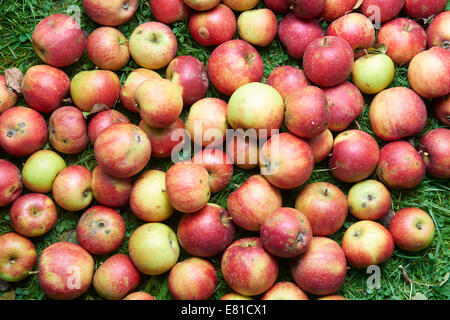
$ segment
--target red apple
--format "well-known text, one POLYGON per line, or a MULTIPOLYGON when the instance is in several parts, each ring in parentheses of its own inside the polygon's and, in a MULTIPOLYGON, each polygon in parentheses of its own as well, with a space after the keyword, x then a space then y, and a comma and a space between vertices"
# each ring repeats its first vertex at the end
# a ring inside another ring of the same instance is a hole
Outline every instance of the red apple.
POLYGON ((304 291, 303 291, 293 282, 282 281, 278 282, 269 290, 261 297, 261 300, 310 300, 304 291))
POLYGON ((290 5, 288 1, 289 0, 264 0, 265 5, 270 9, 278 13, 287 13, 290 9, 290 5))
POLYGON ((434 112, 439 121, 448 126, 450 126, 450 95, 447 95, 447 96, 435 101, 434 106, 434 112))
POLYGON ((6 81, 4 76, 0 74, 0 114, 7 110, 8 109, 13 107, 17 101, 18 97, 17 93, 12 89, 6 85, 6 81))
MULTIPOLYGON (((326 0, 324 8, 320 14, 320 16, 324 19, 329 22, 331 22, 345 15, 346 13, 351 12, 357 2, 357 0, 326 0)), ((398 0, 393 0, 396 1, 398 0)))
POLYGON ((196 154, 191 160, 193 163, 202 165, 208 172, 210 176, 209 180, 210 182, 210 189, 212 193, 220 192, 226 188, 230 184, 233 174, 233 165, 231 159, 222 151, 218 149, 214 149, 206 148, 196 154))
MULTIPOLYGON (((123 300, 157 300, 153 296, 145 292, 135 292, 133 293, 132 293, 123 298, 123 300)), ((165 1, 167 0, 162 0, 165 1)))
POLYGON ((405 0, 364 0, 360 8, 363 14, 370 18, 373 22, 377 23, 384 23, 392 19, 397 16, 400 12, 404 4, 405 0))
POLYGON ((138 0, 112 0, 108 1, 96 0, 83 0, 82 3, 86 13, 92 20, 99 24, 104 25, 111 26, 115 26, 123 24, 132 18, 137 8, 138 4, 138 0))
POLYGON ((249 170, 258 167, 259 147, 256 138, 251 138, 248 136, 237 134, 227 141, 227 154, 233 162, 233 164, 240 168, 245 170, 249 170))
POLYGON ((146 133, 151 143, 152 157, 159 158, 166 158, 171 156, 172 151, 174 147, 178 145, 184 141, 184 135, 180 134, 184 131, 185 125, 181 119, 178 119, 169 126, 164 128, 160 128, 152 127, 145 123, 142 119, 138 126, 146 133))
POLYGON ((94 144, 99 135, 107 128, 113 124, 117 123, 121 123, 123 122, 128 123, 130 122, 128 118, 117 110, 107 110, 97 113, 89 122, 88 129, 88 133, 89 141, 94 144))
POLYGON ((186 5, 195 10, 200 11, 205 11, 213 8, 217 6, 221 1, 222 0, 183 0, 186 5))
POLYGON ((35 247, 30 240, 18 234, 10 232, 0 235, 0 281, 16 282, 21 280, 28 276, 29 272, 32 270, 36 263, 37 257, 37 252, 35 247))
POLYGON ((92 187, 93 195, 97 202, 106 206, 113 207, 121 207, 127 205, 129 200, 129 196, 133 185, 133 182, 131 178, 116 178, 109 175, 98 165, 93 171, 92 176, 92 187))
POLYGON ((311 148, 313 155, 315 164, 324 160, 329 156, 333 146, 334 139, 331 131, 327 129, 322 133, 317 136, 307 140, 307 142, 311 148))
POLYGON ((14 164, 4 159, 0 159, 0 207, 7 206, 11 204, 15 200, 19 197, 22 192, 23 188, 20 171, 14 164))
POLYGON ((430 131, 425 134, 420 141, 418 149, 420 154, 423 156, 427 168, 427 172, 432 176, 437 178, 446 179, 450 179, 450 130, 445 128, 438 128, 430 131))
POLYGON ((277 35, 278 24, 276 15, 271 10, 266 8, 256 9, 241 13, 237 21, 238 30, 240 38, 256 46, 265 47, 271 44, 277 35))
POLYGON ((421 18, 427 18, 433 15, 435 15, 444 10, 448 0, 405 0, 404 6, 403 8, 406 14, 412 18, 416 19, 421 18))
POLYGON ((255 7, 260 1, 261 0, 223 0, 223 3, 228 6, 235 11, 246 11, 251 9, 255 7))
POLYGON ((157 20, 163 23, 167 24, 171 24, 178 21, 185 20, 190 15, 191 11, 189 7, 181 0, 150 0, 149 3, 151 11, 157 20))
POLYGON ((428 27, 426 32, 427 34, 427 39, 428 47, 430 48, 434 46, 442 46, 445 44, 450 42, 450 11, 444 11, 436 16, 431 22, 428 27))
POLYGON ((291 9, 295 15, 302 19, 310 19, 320 14, 325 7, 326 0, 287 0, 291 5, 291 9))
POLYGON ((120 91, 120 100, 123 106, 130 111, 137 113, 139 113, 139 109, 136 101, 134 95, 136 90, 138 86, 144 82, 144 81, 154 79, 154 78, 161 79, 160 75, 154 71, 143 68, 139 68, 132 71, 128 76, 128 77, 120 91))
POLYGON ((287 66, 280 66, 274 69, 269 76, 267 83, 278 91, 283 99, 284 101, 293 92, 309 85, 309 82, 302 70, 294 66, 285 65, 287 66))

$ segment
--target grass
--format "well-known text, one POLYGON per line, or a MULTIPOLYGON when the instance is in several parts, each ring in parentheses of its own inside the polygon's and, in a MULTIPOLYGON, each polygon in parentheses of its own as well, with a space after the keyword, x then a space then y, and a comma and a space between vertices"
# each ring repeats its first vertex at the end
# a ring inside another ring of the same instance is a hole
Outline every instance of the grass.
MULTIPOLYGON (((450 274, 449 259, 450 231, 450 187, 447 180, 434 179, 427 175, 420 185, 410 190, 392 190, 393 210, 409 207, 418 207, 429 213, 435 223, 437 232, 433 242, 426 250, 415 254, 396 249, 391 259, 380 266, 381 270, 381 287, 377 289, 368 289, 367 280, 370 275, 364 270, 349 269, 345 283, 338 293, 349 299, 409 299, 410 295, 430 299, 450 299, 450 286, 447 281, 450 274), (413 283, 413 289, 402 274, 401 265, 413 283)), ((42 63, 35 54, 31 45, 31 38, 35 25, 45 17, 53 13, 64 12, 71 4, 81 7, 81 27, 91 33, 97 26, 83 12, 81 1, 67 0, 52 1, 48 0, 0 0, 0 74, 7 68, 16 67, 25 73, 30 66, 42 63)), ((39 254, 47 246, 68 236, 76 226, 80 213, 70 213, 59 208, 57 225, 47 234, 33 240, 39 254)), ((179 44, 178 55, 193 55, 206 65, 213 48, 205 48, 195 42, 190 36, 186 22, 179 22, 171 25, 179 44)), ((298 61, 290 58, 279 41, 275 40, 268 48, 258 49, 264 61, 265 71, 264 81, 275 67, 286 64, 301 66, 298 61)), ((38 284, 37 275, 33 274, 20 282, 10 284, 16 295, 16 299, 46 299, 38 284)), ((167 286, 167 274, 159 276, 144 276, 137 290, 141 290, 151 293, 159 299, 172 299, 167 286)), ((231 184, 223 191, 213 195, 211 201, 225 207, 228 195, 253 174, 259 173, 255 170, 248 172, 236 169, 231 184)), ((118 28, 128 37, 139 24, 151 20, 155 20, 146 1, 140 0, 138 9, 131 21, 118 28)), ((340 182, 333 178, 328 170, 327 160, 317 165, 313 174, 307 184, 317 181, 327 181, 339 186, 346 194, 351 185, 340 182)), ((127 242, 132 232, 143 223, 136 218, 127 206, 119 209, 126 222, 127 228, 126 239, 117 253, 127 253, 127 242)), ((80 164, 92 170, 96 165, 92 145, 82 153, 74 156, 64 156, 68 164, 80 164)), ((220 272, 220 256, 210 259, 219 272, 219 284, 212 299, 218 299, 224 294, 232 291, 225 282, 220 272)), ((94 69, 94 66, 85 55, 80 61, 64 70, 71 78, 80 71, 94 69)), ((373 96, 365 96, 366 107, 357 121, 362 129, 373 135, 368 119, 368 109, 373 96)), ((9 207, 0 208, 0 234, 13 231, 9 221, 9 207)), ((394 80, 390 86, 409 86, 407 79, 407 67, 397 67, 394 80)), ((443 126, 436 119, 430 110, 426 128, 413 139, 416 144, 424 133, 432 129, 443 126)), ((301 188, 283 192, 283 205, 293 207, 296 196, 301 188)), ((289 261, 280 259, 280 271, 279 280, 292 280, 289 271, 289 261)), ((343 227, 331 237, 339 243, 345 230, 357 220, 349 216, 343 227)), ((167 170, 171 164, 170 160, 161 161, 152 159, 147 167, 167 170)), ((130 72, 138 66, 131 60, 128 65, 117 73, 123 83, 130 72)), ((1 157, 12 161, 21 169, 26 158, 14 158, 1 151, 1 157)), ((115 108, 127 115, 133 123, 138 123, 138 117, 128 112, 118 103, 115 108)), ((92 286, 80 299, 100 299, 92 286)), ((166 223, 175 230, 181 214, 175 213, 166 223)), ((227 99, 211 86, 207 96, 227 99)), ((95 256, 96 268, 110 256, 95 256)), ((239 230, 235 238, 258 234, 239 230)), ((180 260, 187 258, 188 254, 182 250, 180 260)), ((24 101, 21 97, 17 105, 25 105, 24 101)), ((184 119, 188 113, 186 109, 183 114, 184 119)), ((165 70, 158 70, 163 76, 165 70)), ((381 148, 384 143, 378 139, 381 148)), ((356 128, 356 124, 352 124, 350 128, 356 128)), ((45 148, 52 149, 48 143, 45 148)), ((428 106, 432 101, 426 100, 428 106)), ((446 8, 450 9, 450 1, 446 8)))

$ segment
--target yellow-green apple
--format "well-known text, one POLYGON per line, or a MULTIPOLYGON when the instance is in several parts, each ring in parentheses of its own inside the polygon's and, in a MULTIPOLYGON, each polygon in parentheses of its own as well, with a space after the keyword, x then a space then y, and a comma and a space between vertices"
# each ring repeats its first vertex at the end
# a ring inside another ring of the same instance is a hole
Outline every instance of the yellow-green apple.
POLYGON ((194 213, 184 214, 178 225, 177 236, 181 246, 191 255, 201 257, 212 257, 221 253, 232 243, 235 232, 235 227, 227 211, 221 207, 215 204, 209 203, 202 209, 194 213))
MULTIPOLYGON (((325 20, 331 22, 343 16, 347 13, 352 11, 354 7, 358 0, 326 0, 325 5, 319 16, 325 20)), ((398 0, 393 0, 396 1, 398 0)))
POLYGON ((322 133, 328 128, 330 121, 330 115, 328 111, 327 99, 323 90, 314 86, 306 86, 291 93, 285 100, 285 123, 288 130, 292 133, 299 137, 308 139, 317 136, 322 133))
POLYGON ((0 158, 0 207, 10 205, 15 200, 19 197, 22 192, 23 188, 22 179, 19 169, 15 165, 9 161, 0 158))
POLYGON ((166 190, 171 204, 173 208, 183 213, 190 213, 195 212, 205 207, 209 200, 211 193, 209 184, 210 182, 209 172, 201 165, 188 162, 181 162, 175 164, 167 171, 165 179, 166 190))
POLYGON ((408 70, 408 79, 412 89, 424 98, 435 98, 444 96, 450 93, 450 77, 448 76, 450 73, 450 51, 442 47, 433 47, 416 55, 410 62, 408 70))
POLYGON ((16 282, 21 280, 28 276, 29 272, 32 270, 36 263, 37 257, 37 252, 35 246, 30 240, 16 233, 11 232, 0 235, 0 280, 10 282, 16 282))
POLYGON ((361 130, 348 130, 341 133, 335 137, 332 156, 329 161, 329 167, 333 176, 339 180, 349 183, 352 183, 360 181, 370 176, 375 170, 377 166, 379 158, 379 147, 374 138, 367 133, 361 130))
POLYGON ((313 19, 303 20, 296 17, 293 13, 289 13, 281 20, 278 29, 278 37, 281 42, 286 48, 289 55, 296 59, 302 59, 306 49, 310 42, 325 35, 319 22, 313 19))
POLYGON ((231 159, 224 152, 219 149, 210 148, 206 148, 194 155, 191 160, 193 163, 202 165, 208 172, 210 176, 210 189, 212 193, 220 192, 226 188, 230 184, 233 174, 233 165, 231 159))
POLYGON ((256 133, 254 138, 252 138, 243 134, 241 135, 237 134, 227 141, 227 154, 232 161, 234 165, 240 168, 245 170, 249 170, 258 167, 259 148, 257 139, 256 138, 256 133))
POLYGON ((255 9, 241 13, 237 21, 238 30, 240 38, 255 46, 265 47, 271 44, 275 38, 277 34, 278 25, 276 15, 269 9, 264 8, 260 9, 255 9))
POLYGON ((282 207, 282 195, 280 191, 269 183, 265 178, 260 175, 254 175, 249 178, 236 190, 229 195, 227 202, 228 211, 234 223, 245 230, 254 231, 259 231, 262 223, 267 216, 274 211, 282 207))
POLYGON ((13 156, 20 157, 30 155, 43 147, 47 139, 47 125, 42 115, 31 108, 18 106, 8 109, 0 115, 0 146, 5 151, 13 156))
POLYGON ((120 91, 120 100, 123 106, 130 111, 137 113, 139 113, 139 109, 136 101, 134 95, 136 90, 138 86, 144 82, 144 81, 154 79, 154 78, 161 79, 160 75, 154 71, 143 68, 139 68, 132 71, 128 76, 123 86, 120 91))
POLYGON ((344 223, 347 216, 348 206, 346 197, 342 191, 336 186, 330 183, 324 182, 314 182, 305 187, 298 195, 295 202, 295 208, 304 214, 311 225, 313 236, 328 236, 333 234, 339 230, 344 223))
POLYGON ((385 90, 376 95, 370 106, 369 116, 372 129, 376 136, 385 141, 392 141, 415 135, 422 131, 425 126, 427 117, 427 111, 424 101, 413 91, 405 87, 393 87, 385 90))
POLYGON ((387 214, 391 207, 392 202, 389 190, 381 183, 375 180, 370 179, 358 183, 352 186, 349 191, 347 197, 349 210, 352 215, 361 220, 378 220, 387 214))
POLYGON ((259 82, 262 78, 264 72, 263 61, 257 50, 250 44, 242 40, 236 40, 228 41, 220 45, 214 50, 210 56, 207 67, 208 75, 215 88, 225 95, 231 95, 239 88, 252 82, 259 82))
POLYGON ((192 257, 176 264, 171 270, 168 277, 168 285, 171 295, 177 300, 207 300, 212 296, 218 284, 217 272, 214 266, 206 260, 196 257, 192 257))
POLYGON ((85 209, 91 202, 93 197, 92 190, 92 174, 87 168, 80 165, 71 165, 60 172, 53 181, 52 191, 53 197, 56 203, 65 210, 72 211, 79 211, 85 209))
POLYGON ((359 117, 364 108, 364 99, 359 89, 355 85, 348 81, 346 81, 341 84, 334 87, 324 89, 324 92, 327 99, 327 104, 330 115, 330 122, 329 129, 333 131, 341 131, 347 128, 355 119, 359 117))
POLYGON ((166 158, 171 156, 172 151, 174 147, 178 145, 184 141, 184 136, 178 133, 184 132, 185 125, 181 119, 177 119, 177 120, 167 127, 161 128, 152 127, 150 126, 142 120, 139 124, 139 126, 147 135, 151 143, 152 153, 152 157, 159 158, 166 158))
POLYGON ((222 257, 221 264, 221 270, 224 278, 228 285, 235 291, 246 296, 252 296, 261 294, 270 289, 277 279, 279 269, 277 260, 263 248, 261 240, 255 237, 249 237, 240 239, 232 243, 225 251, 222 257))
POLYGON ((189 134, 192 141, 198 145, 204 147, 215 147, 220 145, 225 141, 227 128, 228 128, 227 111, 228 106, 226 102, 217 98, 205 98, 196 102, 191 106, 185 125, 186 129, 189 134))
POLYGON ((284 101, 293 92, 309 85, 309 82, 302 70, 294 66, 285 65, 287 66, 280 66, 274 69, 269 76, 267 84, 275 88, 280 94, 284 101))
POLYGON ((108 1, 98 0, 83 0, 82 3, 86 13, 92 20, 99 24, 104 25, 111 26, 115 26, 123 24, 132 18, 137 8, 138 4, 138 0, 112 0, 108 1))
POLYGON ((444 10, 447 2, 446 0, 405 0, 404 4, 403 9, 406 14, 412 18, 416 19, 423 18, 428 18, 433 15, 435 15, 444 10))
POLYGON ((94 269, 94 261, 91 255, 84 249, 78 245, 68 242, 57 242, 45 248, 42 252, 40 256, 38 268, 38 277, 41 290, 50 298, 56 300, 67 300, 76 299, 87 291, 91 285, 94 269))
POLYGON ((25 100, 28 105, 37 111, 43 113, 51 113, 63 104, 62 100, 67 97, 70 89, 70 81, 67 75, 62 70, 46 65, 37 65, 29 68, 25 75, 21 86, 21 90, 25 100))
POLYGON ((172 30, 166 25, 162 23, 153 21, 140 24, 133 32, 129 41, 129 48, 131 56, 136 63, 142 67, 149 69, 159 69, 168 65, 171 60, 175 57, 177 50, 177 40, 172 30))
POLYGON ((382 54, 365 54, 356 60, 353 65, 351 75, 352 81, 363 93, 370 94, 376 94, 388 87, 394 78, 395 66, 393 61, 388 55, 382 54))
POLYGON ((260 229, 260 238, 264 248, 269 252, 275 256, 285 258, 291 258, 299 255, 305 251, 309 245, 313 235, 311 226, 306 216, 298 210, 291 208, 284 207, 276 210, 269 214, 264 220, 260 229))
POLYGON ((169 218, 173 214, 173 209, 169 201, 166 189, 165 182, 166 173, 159 170, 150 170, 143 173, 134 184, 130 194, 130 208, 135 215, 140 219, 149 222, 160 222, 169 218))
POLYGON ((422 251, 430 245, 433 240, 435 232, 435 227, 432 218, 424 211, 418 208, 411 208, 403 208, 397 212, 390 221, 389 230, 393 238, 395 245, 400 248, 407 251, 414 252, 422 251))
POLYGON ((86 40, 83 31, 76 20, 72 17, 61 13, 57 13, 44 18, 35 28, 32 35, 32 46, 39 58, 49 65, 56 67, 65 67, 73 64, 81 58, 84 52, 86 45, 86 40))
POLYGON ((260 149, 259 163, 261 174, 272 184, 276 187, 282 189, 290 189, 298 187, 305 183, 310 177, 314 168, 314 159, 312 151, 307 142, 289 133, 280 133, 282 134, 272 136, 260 149))
POLYGON ((175 22, 187 19, 191 12, 190 8, 185 4, 183 0, 149 0, 149 4, 152 12, 156 19, 160 22, 167 24, 171 24, 175 22))
POLYGON ((246 11, 251 9, 255 7, 260 1, 261 0, 223 0, 223 3, 235 11, 246 11))
POLYGON ((264 2, 266 6, 267 7, 273 11, 277 13, 287 13, 290 9, 290 5, 288 1, 289 0, 264 0, 264 2))
POLYGON ((384 23, 392 19, 397 16, 400 12, 404 4, 404 0, 364 0, 362 3, 360 8, 363 14, 370 18, 373 22, 377 23, 384 23))
POLYGON ((185 55, 184 56, 180 56, 171 61, 166 70, 166 79, 167 79, 180 86, 182 90, 183 101, 184 105, 188 106, 205 97, 206 94, 209 87, 209 82, 206 69, 202 63, 194 57, 185 55))
POLYGON ((98 68, 106 70, 120 70, 129 62, 130 56, 127 39, 118 29, 111 27, 101 27, 94 30, 89 36, 87 40, 86 52, 89 58, 98 68))
POLYGON ((450 126, 450 95, 448 95, 444 97, 435 101, 434 104, 433 108, 436 118, 444 124, 448 126, 450 126))
POLYGON ((255 129, 259 137, 263 134, 267 137, 271 136, 273 132, 281 128, 284 116, 284 106, 283 99, 276 89, 266 84, 257 82, 253 82, 244 85, 236 90, 229 99, 227 113, 227 118, 231 127, 235 129, 255 129))
POLYGON ((53 201, 46 195, 38 193, 31 193, 22 196, 15 200, 10 210, 10 218, 11 224, 14 230, 24 236, 29 237, 37 237, 47 233, 57 222, 57 210, 53 201))
POLYGON ((261 300, 309 300, 309 299, 305 292, 298 287, 295 283, 286 281, 278 282, 269 290, 261 297, 261 300))
POLYGON ((164 273, 171 269, 177 262, 180 252, 178 241, 176 235, 172 229, 165 224, 157 223, 147 223, 137 228, 132 234, 129 240, 128 247, 130 256, 134 264, 139 271, 147 275, 159 275, 164 273))
POLYGON ((182 90, 177 84, 165 79, 151 79, 143 82, 135 91, 135 99, 137 103, 142 120, 151 126, 159 128, 168 127, 178 119, 183 108, 182 90))
POLYGON ((436 16, 431 22, 426 30, 428 47, 430 48, 434 46, 442 46, 450 42, 450 11, 444 11, 436 16))
POLYGON ((426 166, 422 157, 411 144, 405 141, 396 141, 387 144, 381 149, 378 166, 376 172, 379 180, 388 187, 400 189, 409 189, 418 185, 424 178, 426 171, 426 166))
POLYGON ((342 286, 345 280, 347 269, 347 264, 344 252, 339 244, 333 240, 325 237, 313 237, 313 238, 306 252, 292 260, 291 267, 291 274, 293 279, 300 288, 308 293, 316 295, 325 295, 334 293, 342 286))
POLYGON ((184 3, 189 7, 197 11, 204 11, 209 10, 217 6, 221 1, 222 0, 183 0, 184 3))
POLYGON ((92 175, 92 187, 93 195, 97 202, 106 206, 113 207, 121 207, 127 205, 129 200, 130 193, 133 186, 133 182, 132 178, 116 178, 109 175, 99 166, 94 168, 92 175))
POLYGON ((130 122, 128 118, 117 110, 105 110, 98 113, 89 121, 88 128, 88 134, 89 140, 93 145, 100 134, 108 127, 116 123, 121 123, 123 122, 128 123, 130 122))
POLYGON ((66 106, 57 109, 52 114, 49 120, 48 128, 49 134, 49 140, 52 146, 58 151, 65 154, 75 154, 79 153, 85 149, 88 143, 87 126, 85 117, 80 109, 70 106, 66 106))
POLYGON ((70 89, 70 94, 75 105, 83 111, 90 112, 96 104, 105 104, 109 109, 113 107, 118 99, 120 90, 120 81, 118 77, 114 72, 107 70, 92 70, 90 71, 82 71, 75 75, 71 82, 70 89))
POLYGON ((64 159, 60 155, 53 151, 49 150, 39 150, 30 156, 25 163, 22 170, 22 178, 24 186, 29 190, 33 192, 44 193, 49 193, 52 189, 53 182, 56 177, 66 166, 64 159))
POLYGON ((253 298, 246 296, 234 292, 223 295, 220 299, 221 300, 253 300, 253 298))
POLYGON ((151 157, 151 144, 145 132, 136 125, 129 123, 116 123, 105 129, 98 137, 94 146, 95 158, 102 169, 108 174, 114 177, 121 178, 129 178, 141 171, 147 164, 151 157))
MULTIPOLYGON (((130 294, 129 294, 121 300, 157 300, 153 296, 145 292, 135 292, 130 294)), ((165 0, 164 0, 162 1, 167 1, 165 0)))
POLYGON ((326 295, 328 296, 323 296, 316 299, 318 300, 346 300, 345 297, 344 297, 340 295, 326 295))
POLYGON ((450 130, 446 128, 437 128, 426 133, 422 138, 418 147, 419 152, 423 157, 427 168, 427 172, 432 176, 437 178, 446 179, 450 179, 450 130))
POLYGON ((194 39, 196 41, 202 45, 207 46, 218 45, 234 38, 236 30, 236 18, 232 10, 225 5, 221 4, 206 12, 194 12, 191 16, 188 24, 190 33, 194 39))
POLYGON ((351 225, 345 232, 342 239, 342 248, 348 263, 355 268, 366 268, 372 265, 377 265, 386 262, 392 255, 394 248, 394 243, 393 238, 389 231, 382 225, 376 222, 368 220, 362 220, 351 225))
POLYGON ((347 41, 339 37, 333 36, 325 36, 311 41, 307 46, 303 58, 303 65, 304 71, 309 80, 321 87, 331 87, 343 83, 351 73, 354 59, 353 50, 347 41))
POLYGON ((306 141, 311 148, 313 155, 315 164, 324 160, 329 156, 333 146, 334 139, 331 131, 327 129, 322 133, 314 137, 307 140, 306 141))
POLYGON ((108 207, 96 205, 90 208, 83 213, 78 222, 77 228, 76 230, 78 243, 85 249, 92 254, 101 255, 109 254, 119 248, 125 236, 126 228, 125 223, 121 215, 116 211, 108 207))
POLYGON ((0 75, 0 114, 7 110, 8 109, 13 107, 17 101, 18 97, 17 93, 14 90, 7 86, 5 78, 3 75, 0 75))
POLYGON ((320 14, 325 7, 326 0, 287 0, 291 5, 291 9, 298 18, 305 19, 311 19, 315 17, 320 14))

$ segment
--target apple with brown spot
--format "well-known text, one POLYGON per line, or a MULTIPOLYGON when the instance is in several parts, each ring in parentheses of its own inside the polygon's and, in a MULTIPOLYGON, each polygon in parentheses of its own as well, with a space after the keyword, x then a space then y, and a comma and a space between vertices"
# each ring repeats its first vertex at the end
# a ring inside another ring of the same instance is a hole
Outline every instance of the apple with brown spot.
POLYGON ((431 22, 428 26, 426 31, 427 33, 427 39, 428 47, 430 48, 434 46, 442 46, 450 42, 450 11, 444 11, 436 16, 431 22))
POLYGON ((11 108, 16 104, 18 97, 17 93, 12 89, 7 86, 6 83, 5 77, 4 75, 0 75, 0 115, 5 111, 10 108, 11 108))
POLYGON ((442 179, 450 179, 450 130, 445 128, 438 128, 430 131, 425 134, 420 141, 418 148, 419 154, 421 154, 427 167, 427 171, 431 176, 442 179))
POLYGON ((138 4, 138 0, 111 0, 106 2, 101 0, 83 0, 83 6, 87 15, 94 21, 99 24, 104 25, 111 26, 115 26, 123 24, 132 18, 137 8, 138 4))

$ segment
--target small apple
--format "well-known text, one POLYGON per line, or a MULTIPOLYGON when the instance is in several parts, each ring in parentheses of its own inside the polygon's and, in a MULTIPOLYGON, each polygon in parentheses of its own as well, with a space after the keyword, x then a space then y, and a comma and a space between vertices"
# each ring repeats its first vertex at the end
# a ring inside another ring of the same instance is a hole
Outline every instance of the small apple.
POLYGON ((228 157, 232 160, 234 165, 244 170, 250 170, 258 167, 259 149, 258 142, 255 134, 255 138, 252 138, 243 134, 237 134, 227 141, 227 153, 228 157))
POLYGON ((295 283, 286 281, 278 282, 269 290, 261 297, 261 300, 309 300, 309 299, 305 292, 298 287, 295 283))
MULTIPOLYGON (((358 0, 326 0, 325 5, 322 11, 319 16, 325 20, 331 22, 343 16, 347 13, 352 11, 356 4, 358 0)), ((392 1, 398 1, 394 0, 392 1)))
POLYGON ((434 106, 434 111, 436 118, 444 124, 448 126, 450 126, 450 95, 446 95, 448 96, 443 97, 440 99, 435 101, 434 106))
POLYGON ((18 97, 17 93, 6 85, 6 81, 4 76, 0 74, 0 115, 5 111, 10 108, 11 108, 16 104, 18 97))
POLYGON ((311 19, 315 17, 320 14, 325 7, 326 0, 317 0, 313 1, 309 0, 288 0, 288 1, 291 5, 291 9, 297 17, 301 18, 302 19, 311 19))
POLYGON ((392 60, 388 55, 382 54, 367 54, 360 57, 354 62, 351 75, 352 77, 352 81, 363 93, 370 94, 375 94, 385 89, 393 81, 395 70, 395 66, 392 60))
POLYGON ((442 46, 446 43, 450 43, 450 11, 444 11, 436 16, 431 22, 426 30, 428 47, 430 48, 434 46, 442 46))
POLYGON ((223 0, 223 3, 235 11, 247 11, 255 7, 260 1, 261 0, 223 0))
POLYGON ((334 139, 331 131, 327 129, 322 133, 315 137, 311 138, 306 141, 311 148, 313 155, 315 164, 324 160, 329 156, 333 146, 334 139))
MULTIPOLYGON (((157 300, 153 296, 145 292, 135 292, 130 294, 129 294, 121 300, 157 300)), ((165 0, 164 0, 162 1, 167 1, 165 0)))
POLYGON ((264 8, 262 9, 257 9, 243 12, 238 18, 237 23, 240 38, 248 42, 253 45, 264 47, 270 45, 275 38, 277 34, 278 25, 276 16, 270 9, 264 8))
POLYGON ((108 127, 113 124, 122 122, 129 123, 129 119, 124 115, 118 111, 114 110, 106 110, 98 113, 89 121, 88 130, 88 134, 89 140, 93 145, 100 134, 102 132, 108 127))
POLYGON ((0 207, 7 206, 11 204, 15 200, 19 197, 23 190, 22 179, 19 169, 12 163, 4 159, 0 159, 0 207))
POLYGON ((219 299, 221 300, 253 300, 253 298, 239 294, 237 293, 234 292, 226 294, 219 299))
POLYGON ((133 186, 133 182, 132 178, 116 178, 109 175, 99 166, 94 168, 92 175, 92 187, 93 195, 97 202, 103 205, 111 207, 121 207, 127 205, 129 200, 130 193, 133 186))
POLYGON ((419 147, 418 148, 419 152, 423 157, 427 167, 427 171, 431 176, 442 179, 450 179, 450 130, 445 128, 438 128, 430 131, 425 134, 420 141, 419 147))
POLYGON ((302 70, 294 66, 285 65, 277 67, 273 70, 269 76, 267 84, 275 88, 280 94, 284 101, 285 101, 288 96, 295 91, 300 89, 309 85, 309 82, 302 70))
POLYGON ((28 239, 18 234, 10 232, 0 235, 0 281, 17 282, 27 277, 30 271, 32 270, 36 263, 37 257, 37 252, 33 243, 28 239))
POLYGON ((191 11, 189 7, 185 4, 183 0, 150 0, 149 3, 152 12, 156 19, 160 22, 167 24, 171 24, 175 22, 185 20, 190 15, 191 11))
POLYGON ((392 200, 388 189, 381 183, 375 180, 370 179, 357 183, 350 188, 347 199, 350 213, 357 218, 363 220, 378 220, 387 214, 391 207, 392 200))
POLYGON ((445 6, 446 6, 447 2, 446 0, 405 0, 404 6, 403 8, 405 13, 412 18, 416 19, 423 18, 428 18, 433 15, 435 15, 444 10, 445 6))
POLYGON ((111 26, 115 26, 123 24, 131 19, 135 12, 137 8, 138 4, 138 0, 112 0, 108 1, 96 0, 83 0, 82 3, 86 13, 92 20, 99 24, 104 25, 111 26))
POLYGON ((154 78, 161 79, 160 75, 154 71, 143 68, 139 68, 132 71, 128 76, 123 86, 120 91, 120 100, 123 106, 130 111, 137 113, 139 113, 139 109, 136 101, 134 95, 136 90, 138 86, 144 82, 144 81, 154 79, 154 78))
POLYGON ((392 19, 398 15, 403 7, 405 0, 364 0, 362 3, 360 8, 363 14, 370 18, 374 22, 384 23, 392 19))
POLYGON ((212 193, 220 192, 226 188, 230 184, 233 174, 233 167, 231 159, 222 151, 218 149, 210 148, 206 148, 194 155, 194 156, 191 160, 193 163, 202 165, 208 172, 210 176, 210 189, 212 193))
POLYGON ((217 6, 221 1, 222 0, 183 0, 186 5, 195 10, 200 11, 204 11, 209 10, 217 6))

